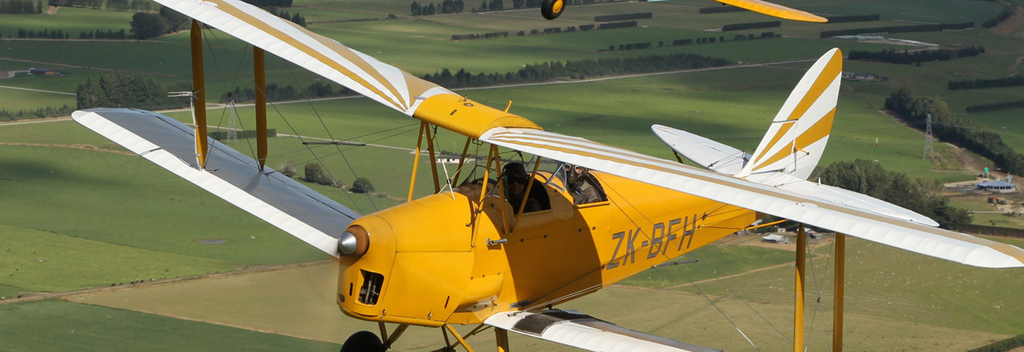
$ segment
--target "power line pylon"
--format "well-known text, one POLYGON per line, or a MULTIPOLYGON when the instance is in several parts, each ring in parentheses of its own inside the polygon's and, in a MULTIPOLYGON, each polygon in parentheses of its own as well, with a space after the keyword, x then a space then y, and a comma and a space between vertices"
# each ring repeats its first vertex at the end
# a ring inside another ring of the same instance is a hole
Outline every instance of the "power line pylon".
POLYGON ((934 158, 933 145, 932 122, 932 117, 929 113, 926 120, 926 137, 923 156, 922 159, 929 158, 934 158))

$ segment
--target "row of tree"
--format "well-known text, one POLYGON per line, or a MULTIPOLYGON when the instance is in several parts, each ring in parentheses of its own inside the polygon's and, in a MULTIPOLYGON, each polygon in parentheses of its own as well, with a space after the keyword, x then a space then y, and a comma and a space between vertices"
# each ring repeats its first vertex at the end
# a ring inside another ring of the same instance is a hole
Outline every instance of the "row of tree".
POLYGON ((974 22, 967 22, 965 23, 943 24, 911 25, 913 26, 896 26, 846 29, 842 30, 824 31, 820 33, 820 38, 826 38, 838 36, 870 34, 896 33, 937 31, 950 30, 958 30, 974 28, 974 22))
POLYGON ((44 31, 36 32, 33 30, 24 30, 23 28, 19 28, 17 32, 17 38, 29 38, 52 39, 69 39, 69 34, 65 33, 61 30, 51 31, 47 29, 42 30, 44 31))
POLYGON ((1013 109, 1024 108, 1024 100, 1017 100, 1015 101, 1011 101, 976 105, 968 106, 965 110, 969 113, 974 113, 992 111, 996 111, 1008 109, 1013 109))
POLYGON ((79 39, 118 39, 122 40, 127 39, 127 35, 124 29, 120 29, 119 31, 115 32, 112 30, 108 30, 105 32, 101 30, 98 30, 86 32, 82 31, 80 34, 79 39))
POLYGON ((150 11, 152 8, 153 2, 148 0, 133 0, 129 2, 129 0, 107 0, 106 7, 108 9, 126 11, 126 10, 141 11, 150 11))
POLYGON ((76 91, 77 97, 77 109, 84 109, 96 107, 127 107, 153 110, 185 107, 189 105, 188 99, 167 97, 167 91, 191 91, 191 84, 183 82, 167 84, 167 85, 157 83, 152 78, 137 74, 123 73, 116 73, 103 76, 98 79, 89 78, 85 82, 80 83, 76 91))
MULTIPOLYGON (((351 91, 342 86, 336 91, 331 84, 317 81, 302 89, 298 89, 290 85, 282 87, 274 83, 268 84, 266 88, 266 96, 268 101, 282 101, 303 99, 339 96, 351 94, 351 91)), ((230 92, 223 93, 220 98, 220 102, 225 103, 230 101, 241 102, 250 102, 255 100, 256 94, 253 88, 243 88, 236 86, 234 90, 230 92)))
MULTIPOLYGON (((490 1, 484 0, 479 8, 473 8, 472 12, 495 11, 501 11, 506 10, 502 0, 492 0, 490 1)), ((541 6, 542 0, 512 0, 512 9, 537 8, 541 6)), ((585 4, 589 4, 597 2, 597 0, 569 0, 565 1, 568 5, 585 4)))
POLYGON ((982 26, 984 28, 991 28, 995 26, 1004 21, 1016 13, 1017 7, 1016 5, 1013 5, 1008 8, 996 16, 990 19, 985 21, 982 26))
POLYGON ((765 22, 743 23, 731 24, 723 25, 721 29, 722 32, 729 31, 740 30, 753 29, 768 28, 781 27, 781 21, 767 21, 765 22))
POLYGON ((953 90, 981 89, 990 88, 1020 86, 1024 85, 1024 76, 1016 75, 1018 76, 1012 76, 994 79, 972 79, 957 81, 948 81, 948 89, 953 90))
POLYGON ((42 14, 44 5, 41 0, 31 1, 33 0, 0 0, 0 14, 42 14))
POLYGON ((968 351, 969 352, 1008 352, 1020 347, 1024 347, 1024 334, 1022 334, 984 346, 968 351))
POLYGON ((64 105, 59 107, 54 107, 48 106, 43 108, 13 111, 5 109, 0 109, 0 121, 11 121, 24 119, 41 118, 60 116, 69 116, 75 109, 68 105, 64 105))
POLYGON ((576 61, 568 60, 564 64, 559 61, 527 65, 514 72, 484 74, 482 73, 473 74, 461 69, 454 74, 447 68, 438 73, 424 75, 424 79, 449 88, 468 87, 547 81, 560 78, 581 79, 590 77, 668 71, 729 65, 731 61, 694 54, 680 53, 679 54, 644 56, 633 58, 604 58, 596 60, 590 59, 576 61))
MULTIPOLYGON (((106 9, 118 10, 151 11, 155 3, 149 0, 131 0, 130 2, 127 0, 106 0, 106 9)), ((63 6, 89 8, 99 9, 103 8, 104 3, 103 0, 50 0, 48 5, 57 6, 63 6)))
POLYGON ((975 48, 974 46, 956 51, 946 49, 915 51, 912 52, 907 50, 899 51, 895 49, 884 49, 878 52, 853 50, 848 53, 848 60, 876 61, 888 63, 905 64, 912 64, 924 62, 939 61, 947 61, 956 58, 961 58, 975 56, 985 52, 985 47, 975 48))
POLYGON ((939 180, 921 178, 911 179, 905 174, 886 170, 877 163, 868 160, 859 159, 852 161, 835 162, 817 171, 820 182, 871 196, 924 215, 938 222, 942 228, 956 230, 960 225, 970 224, 972 218, 967 210, 950 205, 947 198, 940 195, 944 187, 939 180))
POLYGON ((998 133, 973 124, 972 120, 966 115, 955 114, 950 111, 946 103, 934 98, 919 96, 906 89, 900 89, 885 100, 885 109, 898 113, 899 117, 915 128, 921 129, 925 126, 926 116, 930 114, 932 118, 934 135, 941 140, 958 145, 995 162, 996 166, 1008 173, 1019 175, 1024 175, 1024 157, 1005 144, 998 133))
POLYGON ((464 4, 463 0, 445 0, 436 6, 434 3, 428 3, 428 5, 422 5, 415 1, 411 4, 410 9, 413 16, 441 14, 461 13, 464 9, 464 4))

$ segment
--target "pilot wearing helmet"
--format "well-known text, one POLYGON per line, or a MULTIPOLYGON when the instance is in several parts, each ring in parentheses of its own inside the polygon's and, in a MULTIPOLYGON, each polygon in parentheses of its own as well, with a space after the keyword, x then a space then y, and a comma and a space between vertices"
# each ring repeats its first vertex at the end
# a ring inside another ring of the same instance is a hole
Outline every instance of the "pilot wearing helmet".
POLYGON ((502 177, 505 182, 505 186, 506 198, 512 206, 514 212, 518 213, 520 207, 525 196, 526 202, 523 212, 526 213, 543 210, 550 209, 550 203, 543 185, 539 182, 535 180, 533 185, 530 189, 530 193, 527 198, 526 191, 528 183, 532 179, 523 164, 518 162, 512 162, 505 165, 502 172, 502 177))

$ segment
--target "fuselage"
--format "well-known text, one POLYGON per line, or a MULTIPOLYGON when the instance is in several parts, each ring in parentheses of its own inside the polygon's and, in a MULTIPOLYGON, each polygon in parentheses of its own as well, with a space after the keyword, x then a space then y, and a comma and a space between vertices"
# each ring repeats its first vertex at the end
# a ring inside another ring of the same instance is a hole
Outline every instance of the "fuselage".
POLYGON ((498 312, 548 306, 580 297, 719 239, 747 226, 755 220, 754 212, 612 175, 595 173, 607 195, 607 201, 576 206, 562 179, 541 171, 535 178, 550 198, 550 209, 522 214, 517 225, 513 207, 498 192, 489 189, 482 203, 478 202, 479 187, 474 190, 462 188, 425 197, 357 219, 350 225, 349 230, 365 231, 370 247, 358 258, 343 256, 339 261, 338 305, 346 315, 365 320, 438 327, 444 323, 475 324, 498 312))

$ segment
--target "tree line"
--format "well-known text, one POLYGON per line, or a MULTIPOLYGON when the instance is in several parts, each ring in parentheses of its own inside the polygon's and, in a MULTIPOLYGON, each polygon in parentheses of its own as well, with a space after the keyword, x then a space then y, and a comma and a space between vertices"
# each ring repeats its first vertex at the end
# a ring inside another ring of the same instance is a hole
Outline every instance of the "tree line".
POLYGON ((958 90, 979 89, 1005 87, 1020 86, 1024 85, 1024 76, 1018 76, 1013 76, 994 79, 972 79, 956 81, 948 81, 948 89, 953 90, 958 90))
POLYGON ((848 53, 848 60, 874 61, 899 64, 918 64, 923 62, 942 61, 947 61, 956 58, 962 58, 976 56, 985 52, 984 46, 977 48, 972 46, 955 51, 947 49, 929 50, 917 51, 911 52, 907 50, 899 51, 895 49, 884 49, 877 52, 852 50, 848 53))
POLYGON ((45 29, 39 32, 35 32, 34 30, 24 30, 23 28, 19 28, 16 34, 18 38, 29 38, 52 39, 69 39, 69 34, 65 33, 61 30, 52 31, 48 29, 45 29))
MULTIPOLYGON (((473 8, 471 12, 496 11, 503 11, 505 8, 502 0, 484 0, 481 4, 479 8, 473 8)), ((512 9, 539 8, 542 2, 541 0, 512 0, 512 9)), ((566 0, 567 5, 584 4, 589 4, 597 2, 596 0, 566 0)))
POLYGON ((953 230, 970 223, 972 219, 970 214, 967 210, 950 205, 947 198, 940 195, 943 190, 943 185, 939 180, 921 178, 911 179, 903 173, 886 170, 877 163, 868 160, 858 159, 853 161, 835 162, 817 171, 821 183, 865 194, 913 211, 933 219, 943 228, 953 230))
POLYGON ((1024 156, 1018 153, 1004 143, 1000 135, 996 132, 974 125, 971 119, 967 116, 953 113, 945 103, 935 98, 926 97, 917 95, 906 89, 901 89, 885 99, 885 108, 898 114, 900 118, 915 128, 922 129, 929 113, 932 117, 934 134, 937 138, 960 146, 992 160, 999 168, 1008 173, 1019 175, 1024 174, 1024 156))
POLYGON ((1017 100, 1015 101, 999 102, 995 103, 974 105, 966 107, 966 111, 969 113, 974 113, 992 111, 996 111, 1008 109, 1024 108, 1024 100, 1017 100))
POLYGON ((463 0, 445 0, 436 6, 433 2, 426 5, 422 5, 415 1, 411 4, 410 8, 412 16, 433 15, 438 13, 442 14, 461 13, 464 9, 464 4, 463 0))
POLYGON ((921 32, 951 30, 958 30, 974 28, 974 22, 967 22, 965 23, 943 24, 913 25, 911 26, 896 26, 848 29, 828 31, 824 31, 820 33, 820 38, 827 38, 837 36, 869 34, 894 33, 921 32))
MULTIPOLYGON (((297 89, 291 85, 285 86, 280 86, 274 83, 267 84, 265 93, 268 101, 282 101, 312 98, 318 98, 348 95, 352 93, 350 90, 342 86, 335 90, 331 84, 317 81, 302 89, 297 89)), ((225 103, 230 101, 241 102, 248 102, 255 101, 256 93, 254 89, 249 87, 243 88, 236 86, 233 91, 223 93, 220 98, 220 102, 225 103)))
POLYGON ((120 30, 116 32, 108 29, 106 32, 99 30, 92 31, 86 32, 82 31, 80 34, 79 39, 118 39, 123 40, 128 38, 124 29, 120 29, 120 30))
POLYGON ((1010 17, 1015 13, 1017 9, 1017 5, 1013 5, 1008 8, 996 16, 990 19, 985 21, 982 26, 984 28, 991 28, 995 26, 1004 21, 1010 17))
POLYGON ((152 78, 137 74, 123 73, 116 73, 102 76, 98 79, 89 78, 84 82, 80 83, 76 91, 77 99, 77 109, 84 109, 96 107, 127 107, 151 110, 185 107, 189 105, 188 99, 167 97, 167 91, 192 91, 191 83, 182 82, 163 84, 155 82, 152 78))
POLYGON ((24 119, 41 118, 60 116, 69 116, 75 109, 65 104, 59 107, 48 106, 44 108, 41 108, 25 110, 24 109, 15 111, 7 110, 6 108, 0 109, 0 121, 11 121, 24 119))
POLYGON ((422 77, 426 80, 450 88, 469 87, 546 81, 560 78, 583 79, 590 77, 679 70, 730 65, 731 61, 694 54, 680 53, 679 54, 644 56, 633 58, 615 58, 589 59, 574 61, 569 59, 564 63, 557 61, 526 65, 514 72, 498 73, 470 73, 462 69, 454 73, 446 68, 432 75, 428 74, 422 77))
POLYGON ((41 0, 37 0, 34 2, 31 0, 0 0, 0 14, 41 14, 43 11, 43 3, 41 0))
POLYGON ((768 28, 781 27, 781 21, 767 21, 765 22, 744 23, 730 24, 724 25, 720 28, 722 32, 738 30, 768 28))
POLYGON ((969 352, 1007 352, 1020 347, 1024 347, 1024 334, 1022 334, 984 346, 968 351, 969 352))

